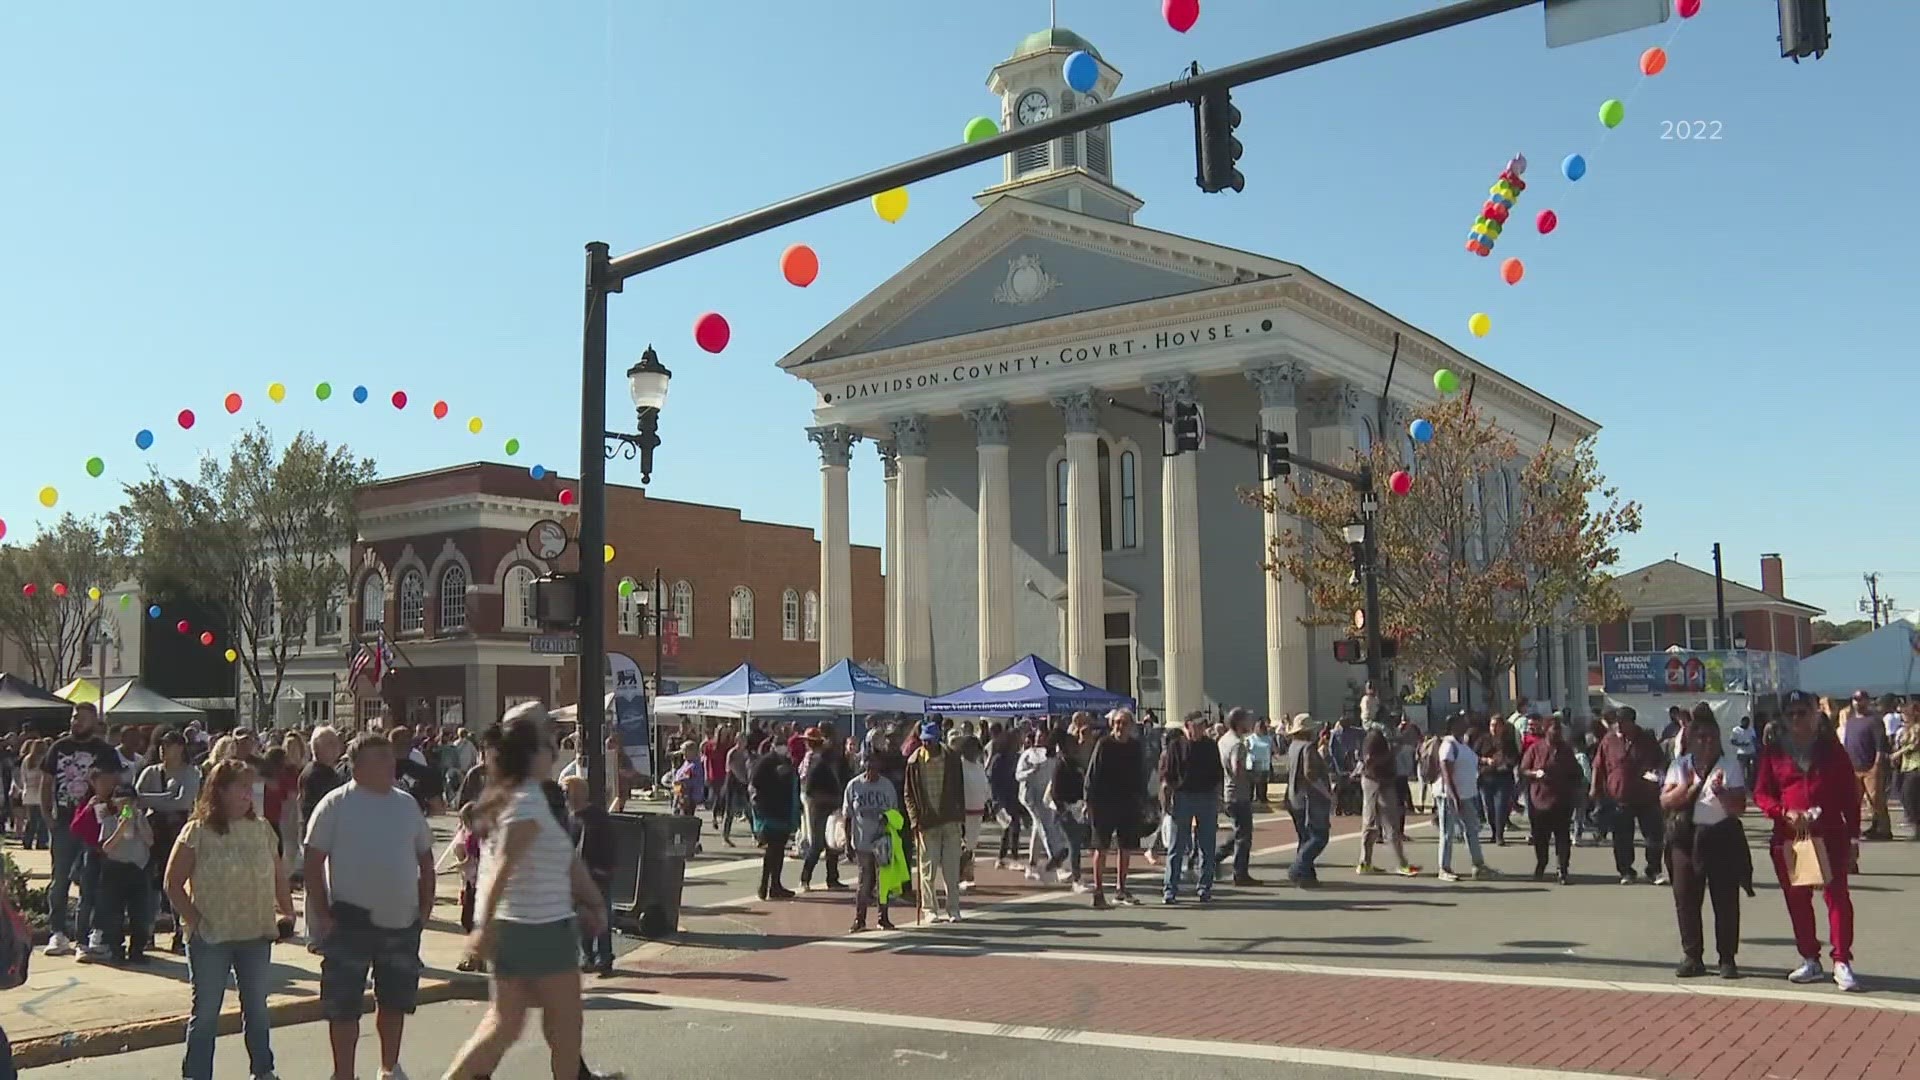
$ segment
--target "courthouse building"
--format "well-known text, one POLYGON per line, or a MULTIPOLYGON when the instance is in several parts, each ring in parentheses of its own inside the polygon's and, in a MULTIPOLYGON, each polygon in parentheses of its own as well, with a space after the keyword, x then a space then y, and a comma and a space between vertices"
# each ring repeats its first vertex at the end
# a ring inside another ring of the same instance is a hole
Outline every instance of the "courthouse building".
MULTIPOLYGON (((1298 452, 1332 462, 1387 438, 1411 461, 1406 424, 1435 399, 1431 376, 1441 366, 1474 378, 1474 401, 1531 452, 1550 439, 1563 446, 1593 434, 1598 425, 1294 263, 1137 225, 1142 202, 1119 185, 1110 131, 1100 128, 1008 156, 1002 181, 978 194, 975 216, 779 361, 818 393, 809 436, 821 452, 823 488, 821 666, 857 653, 848 522, 849 465, 858 442, 878 447, 886 493, 886 655, 894 681, 919 692, 949 691, 1034 651, 1077 675, 1172 713, 1244 703, 1276 717, 1305 709, 1332 716, 1353 693, 1361 670, 1334 662, 1331 631, 1304 627, 1305 589, 1264 574, 1260 564, 1275 525, 1241 499, 1241 489, 1260 482, 1254 453, 1217 440, 1201 453, 1163 458, 1159 422, 1109 406, 1109 398, 1155 410, 1165 401, 1198 401, 1210 428, 1250 436, 1259 428, 1288 432, 1298 452)), ((1093 93, 1067 88, 1061 64, 1073 50, 1099 51, 1071 31, 1057 28, 1028 36, 987 79, 1007 129, 1094 104, 1115 92, 1122 75, 1103 58, 1093 93)), ((1577 628, 1558 628, 1515 684, 1532 698, 1584 702, 1585 670, 1577 628)), ((1512 504, 1514 475, 1490 476, 1480 504, 1494 514, 1512 504)))

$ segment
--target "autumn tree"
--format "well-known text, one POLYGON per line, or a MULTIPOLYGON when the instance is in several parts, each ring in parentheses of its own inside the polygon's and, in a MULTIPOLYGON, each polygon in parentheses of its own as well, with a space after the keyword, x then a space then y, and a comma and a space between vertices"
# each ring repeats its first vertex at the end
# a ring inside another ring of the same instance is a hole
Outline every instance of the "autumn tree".
POLYGON ((101 623, 100 602, 90 598, 90 590, 110 591, 128 574, 128 540, 123 530, 106 520, 67 514, 43 529, 25 546, 0 546, 0 633, 19 648, 32 680, 47 689, 57 688, 78 675, 101 623))
POLYGON ((374 475, 373 463, 303 431, 281 450, 263 425, 240 435, 224 459, 207 457, 194 480, 158 474, 127 488, 128 503, 121 517, 134 540, 137 568, 150 593, 191 599, 232 632, 243 672, 253 692, 256 724, 268 724, 290 659, 300 655, 312 618, 338 605, 348 583, 346 556, 356 536, 356 493, 374 475))
MULTIPOLYGON (((1525 459, 1514 439, 1457 395, 1423 412, 1434 428, 1434 438, 1416 450, 1413 488, 1403 497, 1388 492, 1388 477, 1403 466, 1396 440, 1380 440, 1362 461, 1331 464, 1370 465, 1379 493, 1376 532, 1381 631, 1399 641, 1399 677, 1424 690, 1453 672, 1467 672, 1494 698, 1501 676, 1534 652, 1540 627, 1609 622, 1625 615, 1609 570, 1618 563, 1617 539, 1640 528, 1640 507, 1605 484, 1590 439, 1568 447, 1548 447, 1525 459)), ((1284 515, 1265 569, 1304 582, 1310 602, 1309 625, 1343 625, 1365 598, 1342 529, 1360 518, 1360 497, 1350 485, 1296 473, 1276 497, 1250 496, 1265 512, 1284 515)))

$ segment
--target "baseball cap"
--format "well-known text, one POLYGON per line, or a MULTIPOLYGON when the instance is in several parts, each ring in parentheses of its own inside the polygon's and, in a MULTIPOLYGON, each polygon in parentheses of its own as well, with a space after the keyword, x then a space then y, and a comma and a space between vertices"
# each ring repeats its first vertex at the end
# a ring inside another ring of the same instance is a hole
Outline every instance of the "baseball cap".
POLYGON ((1792 690, 1782 698, 1782 712, 1791 712, 1803 708, 1811 710, 1817 708, 1818 704, 1816 696, 1806 690, 1792 690))
POLYGON ((938 721, 929 720, 922 724, 919 731, 919 738, 922 743, 940 743, 942 739, 942 727, 938 721))

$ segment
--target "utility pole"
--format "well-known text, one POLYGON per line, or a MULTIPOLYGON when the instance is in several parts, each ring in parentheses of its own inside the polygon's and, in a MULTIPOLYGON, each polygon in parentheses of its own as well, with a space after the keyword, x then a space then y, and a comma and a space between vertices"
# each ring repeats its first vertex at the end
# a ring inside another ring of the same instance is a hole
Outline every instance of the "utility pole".
POLYGON ((1878 592, 1878 585, 1881 575, 1876 572, 1863 574, 1863 579, 1868 591, 1868 596, 1859 601, 1859 610, 1869 614, 1873 628, 1878 629, 1882 624, 1883 602, 1878 592))
POLYGON ((1712 546, 1712 553, 1714 572, 1716 614, 1713 637, 1710 647, 1714 649, 1729 649, 1729 640, 1723 582, 1722 548, 1720 543, 1716 542, 1712 546))

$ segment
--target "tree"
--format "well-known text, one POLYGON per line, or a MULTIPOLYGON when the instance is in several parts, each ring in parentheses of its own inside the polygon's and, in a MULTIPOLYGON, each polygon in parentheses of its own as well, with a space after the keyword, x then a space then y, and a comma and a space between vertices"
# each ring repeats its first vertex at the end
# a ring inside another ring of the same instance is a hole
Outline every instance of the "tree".
MULTIPOLYGON (((1601 624, 1625 615, 1608 570, 1618 562, 1617 538, 1640 529, 1640 507, 1604 484, 1590 440, 1569 448, 1546 448, 1523 462, 1516 441, 1480 415, 1464 397, 1453 397, 1424 412, 1436 431, 1432 440, 1418 448, 1412 490, 1405 496, 1389 494, 1387 477, 1404 466, 1396 446, 1383 439, 1358 463, 1371 467, 1381 502, 1375 523, 1382 633, 1399 641, 1400 678, 1423 690, 1452 672, 1467 672, 1495 699, 1499 678, 1535 650, 1539 628, 1571 622, 1601 624)), ((1304 582, 1311 603, 1308 625, 1344 625, 1365 598, 1342 529, 1360 519, 1360 496, 1350 485, 1296 473, 1277 497, 1249 495, 1266 512, 1284 515, 1265 569, 1304 582)))
POLYGON ((46 688, 57 688, 77 676, 101 623, 100 602, 89 598, 91 589, 109 591, 128 574, 126 533, 111 522, 66 514, 50 527, 43 527, 29 545, 0 547, 0 632, 23 653, 33 681, 46 688))
POLYGON ((1850 641, 1866 634, 1874 629, 1872 621, 1861 619, 1838 623, 1816 619, 1811 622, 1814 642, 1824 643, 1828 642, 1839 643, 1850 641))
POLYGON ((225 461, 205 459, 196 480, 152 476, 127 488, 128 503, 122 515, 136 541, 139 572, 150 593, 190 598, 230 630, 254 701, 256 725, 269 723, 289 660, 302 652, 306 628, 316 614, 336 607, 345 593, 349 571, 344 559, 356 536, 356 490, 373 477, 374 464, 302 431, 280 452, 265 427, 257 425, 237 438, 225 461))

